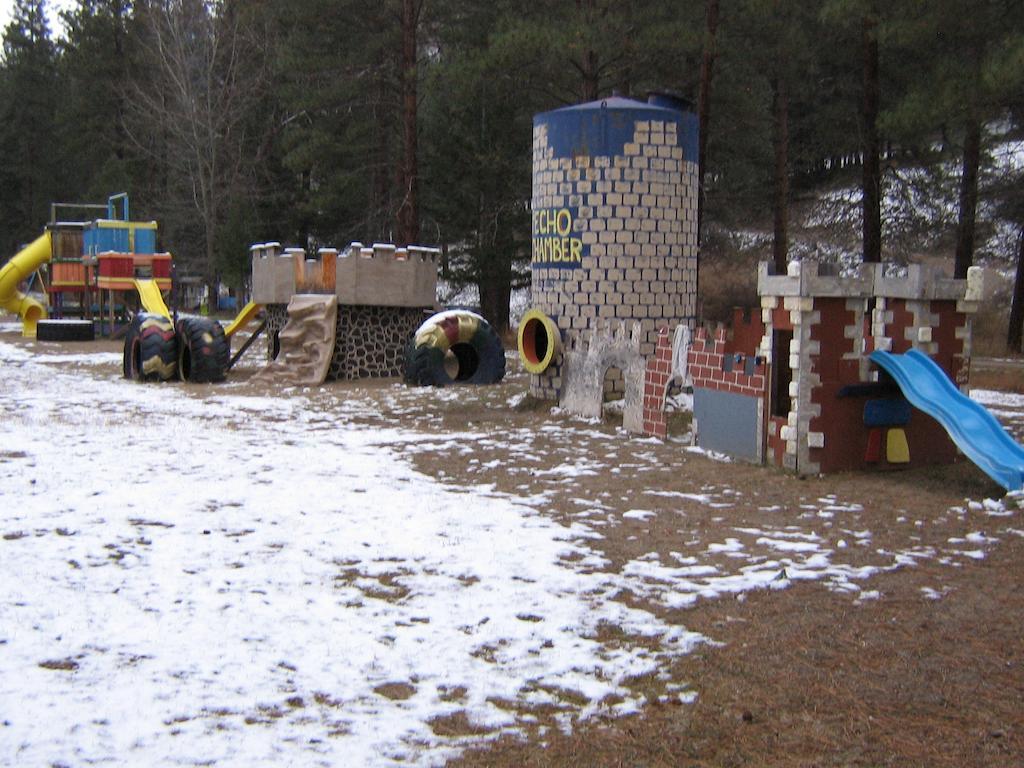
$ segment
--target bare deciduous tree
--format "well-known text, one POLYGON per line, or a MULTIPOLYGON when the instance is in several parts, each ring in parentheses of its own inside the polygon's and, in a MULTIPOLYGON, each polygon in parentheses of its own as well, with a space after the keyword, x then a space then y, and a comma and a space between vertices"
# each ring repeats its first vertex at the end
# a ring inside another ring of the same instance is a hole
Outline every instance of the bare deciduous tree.
POLYGON ((217 235, 235 200, 244 194, 259 152, 257 109, 266 80, 265 47, 255 38, 245 16, 229 2, 214 7, 202 0, 157 0, 140 9, 149 56, 147 70, 136 75, 130 88, 136 120, 131 121, 133 141, 165 170, 168 198, 163 204, 169 209, 179 205, 196 218, 201 230, 203 252, 199 268, 215 302, 217 277, 217 235))

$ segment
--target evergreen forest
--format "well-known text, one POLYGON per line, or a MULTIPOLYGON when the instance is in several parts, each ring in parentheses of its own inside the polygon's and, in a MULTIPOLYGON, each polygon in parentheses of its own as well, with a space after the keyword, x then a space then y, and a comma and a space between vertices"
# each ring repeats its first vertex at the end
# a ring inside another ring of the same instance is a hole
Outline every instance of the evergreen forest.
POLYGON ((1024 7, 1018 0, 535 0, 529 3, 490 0, 80 0, 62 5, 58 24, 47 0, 15 0, 0 59, 0 261, 36 236, 49 218, 51 202, 103 202, 112 192, 129 192, 134 213, 160 222, 163 246, 191 274, 243 290, 251 244, 271 240, 306 247, 380 241, 442 247, 445 286, 474 286, 481 311, 499 328, 508 328, 510 292, 529 284, 532 117, 537 113, 615 94, 644 100, 649 91, 670 91, 688 100, 701 125, 699 159, 702 271, 750 270, 745 253, 782 265, 796 257, 838 262, 939 260, 960 278, 976 263, 1017 275, 1013 315, 1003 329, 1009 348, 1020 350, 1024 281, 1024 7))

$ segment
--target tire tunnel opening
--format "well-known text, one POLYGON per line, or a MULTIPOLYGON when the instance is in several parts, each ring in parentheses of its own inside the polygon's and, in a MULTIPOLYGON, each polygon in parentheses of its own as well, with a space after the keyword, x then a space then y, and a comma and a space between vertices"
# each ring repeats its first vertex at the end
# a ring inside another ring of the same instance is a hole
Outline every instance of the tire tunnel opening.
POLYGON ((528 361, 535 365, 539 364, 545 358, 550 342, 546 329, 540 319, 535 318, 528 320, 524 334, 524 355, 528 361))
POLYGON ((470 343, 460 342, 451 346, 445 354, 444 367, 446 373, 453 382, 462 382, 467 381, 475 374, 479 367, 480 359, 478 352, 470 343))

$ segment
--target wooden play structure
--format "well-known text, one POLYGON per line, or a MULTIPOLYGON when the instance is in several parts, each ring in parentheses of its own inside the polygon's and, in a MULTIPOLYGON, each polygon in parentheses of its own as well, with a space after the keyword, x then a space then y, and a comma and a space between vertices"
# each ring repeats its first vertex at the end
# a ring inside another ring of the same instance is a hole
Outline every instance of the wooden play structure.
POLYGON ((18 314, 22 321, 24 336, 35 336, 38 322, 48 317, 57 319, 72 318, 97 323, 101 332, 112 333, 117 326, 126 322, 128 309, 138 306, 136 281, 145 280, 161 292, 171 290, 172 254, 157 252, 158 227, 155 221, 134 221, 130 219, 128 194, 111 195, 106 204, 52 203, 50 220, 43 235, 12 258, 0 274, 0 298, 5 308, 18 314), (22 293, 17 285, 37 280, 43 291, 47 307, 22 293), (98 218, 77 218, 84 211, 103 213, 98 218))

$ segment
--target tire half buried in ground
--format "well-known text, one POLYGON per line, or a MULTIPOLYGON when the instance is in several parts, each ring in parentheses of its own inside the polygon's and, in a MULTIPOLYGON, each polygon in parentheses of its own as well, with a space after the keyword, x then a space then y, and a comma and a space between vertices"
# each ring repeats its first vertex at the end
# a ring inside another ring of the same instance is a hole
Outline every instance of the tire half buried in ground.
POLYGON ((37 320, 37 341, 93 341, 96 337, 92 320, 60 319, 37 320))
POLYGON ((436 314, 422 324, 406 347, 405 356, 404 378, 407 384, 418 385, 444 386, 451 384, 493 384, 501 381, 505 373, 505 355, 501 340, 486 320, 475 313, 463 310, 454 310, 436 314))
POLYGON ((162 315, 140 312, 133 319, 125 338, 123 358, 123 373, 125 377, 143 381, 170 380, 177 372, 178 346, 174 328, 170 320, 162 315))
POLYGON ((181 380, 196 383, 208 383, 219 382, 225 379, 230 357, 230 349, 229 342, 220 323, 213 319, 202 317, 192 317, 179 320, 178 327, 179 350, 178 355, 178 373, 181 380))

